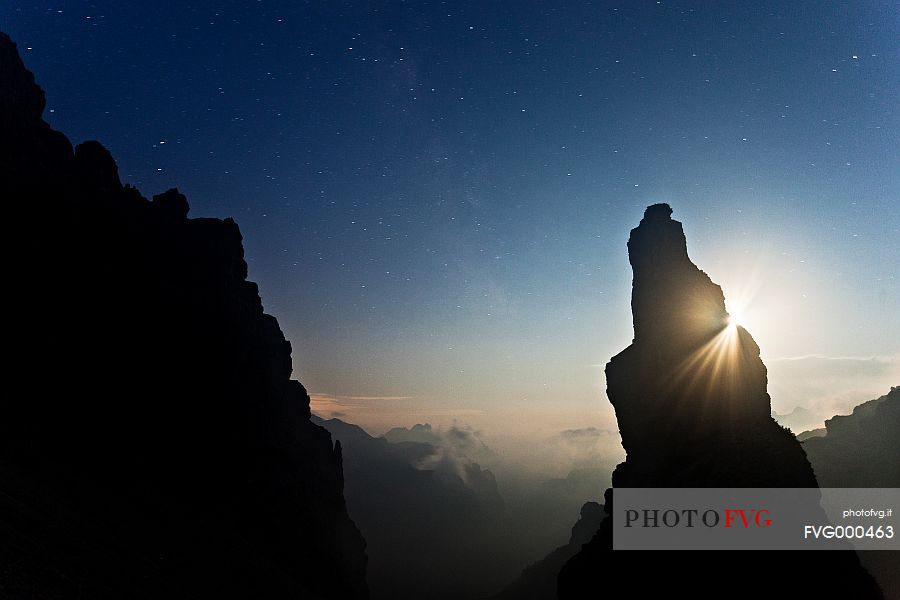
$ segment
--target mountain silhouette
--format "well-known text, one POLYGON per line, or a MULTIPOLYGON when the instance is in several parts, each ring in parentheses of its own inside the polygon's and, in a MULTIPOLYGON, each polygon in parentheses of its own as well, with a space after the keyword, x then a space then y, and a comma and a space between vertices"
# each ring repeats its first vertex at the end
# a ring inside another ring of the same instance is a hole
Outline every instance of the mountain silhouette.
MULTIPOLYGON (((510 529, 505 509, 492 473, 461 454, 454 454, 452 444, 460 442, 463 430, 449 431, 444 437, 424 424, 409 429, 397 428, 389 432, 393 442, 384 437, 374 437, 358 426, 335 419, 322 420, 314 415, 313 420, 329 430, 342 445, 345 470, 345 493, 350 514, 365 536, 369 558, 368 579, 373 598, 394 599, 413 598, 472 598, 485 597, 506 582, 520 565, 510 544, 510 529)), ((482 448, 481 442, 462 441, 463 447, 482 448)))
POLYGON ((310 422, 309 397, 301 384, 291 379, 291 349, 274 318, 264 313, 256 284, 248 281, 240 231, 231 219, 188 218, 188 202, 176 189, 146 200, 135 188, 121 183, 111 154, 96 141, 73 145, 41 119, 46 100, 8 36, 0 33, 0 191, 5 211, 4 251, 7 292, 6 338, 8 385, 0 404, 0 598, 367 598, 365 544, 344 506, 341 444, 333 444, 328 432, 310 422))
MULTIPOLYGON (((888 394, 856 406, 850 415, 838 415, 826 420, 824 435, 806 438, 802 444, 822 487, 864 488, 871 487, 900 488, 900 386, 893 387, 888 394)), ((859 553, 861 562, 877 581, 887 598, 900 598, 900 553, 893 551, 867 551, 859 553)))
POLYGON ((772 417, 778 424, 789 429, 793 432, 804 432, 808 430, 810 426, 821 422, 821 417, 817 414, 804 407, 798 406, 788 413, 779 414, 772 410, 772 417))
POLYGON ((803 431, 795 435, 801 443, 809 439, 826 435, 826 430, 824 427, 810 430, 803 431))
POLYGON ((856 406, 850 415, 837 415, 825 421, 825 435, 806 438, 802 445, 812 465, 819 483, 823 487, 900 487, 900 386, 892 388, 888 394, 856 406))
MULTIPOLYGON (((606 366, 607 394, 614 408, 627 458, 612 472, 613 487, 818 487, 813 471, 796 437, 772 420, 766 373, 757 345, 745 328, 729 325, 722 289, 690 261, 681 223, 671 218, 672 210, 666 203, 648 206, 638 227, 632 230, 627 246, 633 271, 632 307, 635 338, 630 346, 612 358, 606 366)), ((629 590, 640 597, 664 597, 679 588, 701 597, 719 597, 737 592, 743 597, 770 595, 820 595, 824 597, 879 598, 880 592, 853 552, 612 552, 612 489, 605 493, 607 515, 595 536, 560 571, 557 590, 561 599, 592 597, 603 593, 614 580, 618 593, 629 590), (796 579, 768 577, 782 568, 805 573, 796 579)))

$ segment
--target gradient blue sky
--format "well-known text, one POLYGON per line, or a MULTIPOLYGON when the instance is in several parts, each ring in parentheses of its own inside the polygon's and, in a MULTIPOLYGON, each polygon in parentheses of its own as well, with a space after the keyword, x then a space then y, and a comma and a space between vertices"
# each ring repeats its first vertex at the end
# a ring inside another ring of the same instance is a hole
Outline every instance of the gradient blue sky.
POLYGON ((241 225, 252 279, 294 346, 295 375, 314 393, 314 406, 379 431, 393 424, 464 422, 501 434, 584 426, 616 427, 603 391, 602 365, 631 341, 630 278, 625 241, 648 203, 669 202, 685 226, 691 257, 718 282, 762 348, 776 411, 803 405, 827 416, 900 384, 900 235, 900 9, 895 2, 274 2, 3 2, 0 27, 11 34, 49 98, 47 120, 75 141, 98 139, 112 150, 123 178, 150 196, 175 185, 189 197, 193 216, 233 216, 241 225))

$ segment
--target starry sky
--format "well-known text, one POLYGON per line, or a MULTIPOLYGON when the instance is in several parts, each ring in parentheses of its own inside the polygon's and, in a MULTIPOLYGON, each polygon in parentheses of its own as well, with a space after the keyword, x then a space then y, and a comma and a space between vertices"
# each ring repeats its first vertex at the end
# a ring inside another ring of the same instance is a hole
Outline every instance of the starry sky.
POLYGON ((0 28, 10 33, 48 97, 47 121, 76 142, 97 138, 116 156, 122 178, 149 196, 176 186, 190 198, 193 216, 235 217, 242 229, 251 276, 294 347, 295 374, 312 393, 314 409, 382 431, 393 425, 462 423, 500 435, 591 426, 616 429, 604 394, 603 364, 631 341, 630 278, 625 242, 648 204, 668 201, 685 227, 691 258, 724 288, 728 304, 758 341, 769 369, 773 408, 784 413, 800 405, 822 419, 900 384, 900 116, 900 7, 896 2, 458 1, 287 2, 273 1, 161 3, 128 1, 12 2, 0 6, 0 28))

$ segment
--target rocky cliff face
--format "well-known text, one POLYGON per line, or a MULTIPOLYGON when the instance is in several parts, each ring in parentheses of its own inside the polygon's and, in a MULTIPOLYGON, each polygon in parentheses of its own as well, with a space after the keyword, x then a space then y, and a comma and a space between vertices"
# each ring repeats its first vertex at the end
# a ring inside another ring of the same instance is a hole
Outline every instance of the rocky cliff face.
POLYGON ((76 147, 42 120, 45 98, 8 37, 0 33, 0 195, 5 209, 3 245, 8 306, 5 326, 7 390, 0 402, 0 597, 71 597, 114 598, 261 597, 366 598, 364 541, 345 510, 340 446, 310 420, 308 395, 300 383, 291 379, 290 347, 274 318, 264 313, 256 285, 248 281, 239 229, 231 219, 189 219, 187 199, 174 189, 149 200, 119 179, 115 162, 103 146, 89 141, 76 147))
MULTIPOLYGON (((627 459, 614 470, 613 487, 817 487, 816 478, 798 441, 771 418, 765 367, 751 335, 740 326, 729 326, 722 290, 689 260, 682 224, 671 219, 672 209, 667 204, 650 205, 638 227, 632 230, 627 249, 634 274, 632 303, 635 337, 633 343, 607 364, 607 394, 615 409, 627 459)), ((721 595, 738 588, 745 594, 819 592, 830 597, 842 593, 850 597, 879 597, 879 592, 869 576, 861 569, 854 554, 831 552, 808 553, 612 552, 612 519, 608 515, 591 541, 563 567, 559 577, 559 598, 581 598, 604 589, 604 578, 614 577, 625 590, 629 586, 647 596, 669 594, 674 586, 702 596, 721 595), (791 583, 775 582, 757 576, 784 567, 789 560, 793 570, 799 565, 825 575, 791 583), (744 579, 733 570, 739 563, 741 572, 758 574, 744 579)), ((607 490, 606 507, 611 507, 612 493, 607 490)))

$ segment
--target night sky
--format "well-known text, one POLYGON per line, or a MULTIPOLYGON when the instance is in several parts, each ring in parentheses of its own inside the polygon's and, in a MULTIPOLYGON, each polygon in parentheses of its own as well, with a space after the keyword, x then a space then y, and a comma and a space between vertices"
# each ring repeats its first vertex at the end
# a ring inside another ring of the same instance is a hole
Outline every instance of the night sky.
POLYGON ((591 426, 616 428, 605 396, 602 366, 631 341, 630 274, 625 243, 648 203, 669 202, 685 228, 691 258, 723 287, 730 306, 758 341, 769 368, 773 407, 781 413, 803 405, 824 418, 900 384, 900 115, 900 6, 895 2, 471 2, 137 2, 3 2, 0 28, 10 33, 48 97, 47 121, 76 142, 97 138, 114 153, 123 179, 149 196, 176 186, 189 197, 192 216, 235 217, 243 232, 251 276, 294 347, 295 376, 313 393, 314 409, 381 431, 392 425, 462 422, 495 434, 591 426))

